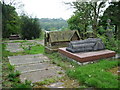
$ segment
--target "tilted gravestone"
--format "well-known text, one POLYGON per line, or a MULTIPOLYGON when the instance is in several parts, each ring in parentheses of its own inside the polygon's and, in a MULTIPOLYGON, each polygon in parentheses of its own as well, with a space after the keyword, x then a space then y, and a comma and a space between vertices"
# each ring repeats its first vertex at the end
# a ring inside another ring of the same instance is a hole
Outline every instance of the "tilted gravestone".
POLYGON ((68 48, 67 46, 66 50, 74 53, 77 52, 83 52, 92 51, 101 50, 105 49, 105 47, 101 39, 99 38, 88 38, 88 39, 77 41, 72 41, 70 42, 68 48))

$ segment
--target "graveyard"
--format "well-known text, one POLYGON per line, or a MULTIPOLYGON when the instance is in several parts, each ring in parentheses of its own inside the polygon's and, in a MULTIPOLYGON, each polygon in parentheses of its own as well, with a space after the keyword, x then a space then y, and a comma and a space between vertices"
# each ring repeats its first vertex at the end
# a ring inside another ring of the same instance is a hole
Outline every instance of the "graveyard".
MULTIPOLYGON (((116 56, 116 52, 111 50, 106 49, 105 45, 104 44, 100 38, 90 38, 83 40, 76 38, 79 40, 71 40, 66 42, 65 40, 64 44, 65 43, 63 46, 63 41, 59 41, 60 39, 56 40, 57 44, 56 44, 52 44, 52 45, 48 47, 50 48, 54 45, 54 48, 55 46, 57 50, 53 51, 46 50, 47 45, 45 44, 51 44, 46 41, 50 38, 46 37, 48 38, 44 38, 44 40, 11 40, 5 41, 5 43, 3 46, 3 53, 5 61, 4 64, 3 69, 5 69, 5 72, 3 71, 4 74, 3 76, 4 80, 5 78, 7 79, 4 75, 7 75, 8 74, 8 81, 4 82, 3 81, 3 85, 7 85, 9 86, 13 84, 11 83, 15 83, 14 87, 18 88, 21 87, 26 88, 24 87, 33 88, 94 88, 114 88, 118 87, 119 80, 117 80, 117 78, 119 74, 118 60, 116 56), (9 72, 10 73, 5 73, 7 68, 8 68, 7 72, 9 72), (101 78, 105 77, 105 81, 101 78), (106 82, 104 83, 102 85, 102 82, 106 82), (92 83, 92 82, 96 82, 97 83, 92 83), (58 45, 59 42, 59 47, 58 45)), ((55 38, 59 34, 54 34, 55 38)), ((72 37, 75 39, 76 35, 72 37)), ((56 30, 54 33, 58 33, 56 30)))
POLYGON ((4 1, 0 1, 0 5, 2 8, 0 16, 1 21, 0 24, 0 29, 2 33, 0 40, 0 71, 1 69, 0 78, 0 89, 57 89, 86 89, 90 90, 103 89, 119 89, 120 77, 120 19, 119 15, 120 11, 120 0, 114 0, 117 2, 112 2, 112 0, 104 1, 100 0, 92 2, 92 0, 88 0, 87 2, 83 2, 83 0, 69 1, 69 0, 61 3, 56 0, 47 1, 48 3, 36 0, 34 3, 30 1, 24 6, 28 5, 31 6, 30 3, 33 5, 32 9, 28 8, 31 11, 36 11, 40 14, 37 16, 27 14, 22 8, 24 4, 15 0, 7 0, 11 2, 6 2, 6 0, 2 0, 4 1), (68 5, 69 9, 70 9, 72 14, 66 10, 64 6, 68 5), (17 6, 18 3, 19 10, 17 11, 17 6), (37 6, 36 10, 33 8, 37 6))

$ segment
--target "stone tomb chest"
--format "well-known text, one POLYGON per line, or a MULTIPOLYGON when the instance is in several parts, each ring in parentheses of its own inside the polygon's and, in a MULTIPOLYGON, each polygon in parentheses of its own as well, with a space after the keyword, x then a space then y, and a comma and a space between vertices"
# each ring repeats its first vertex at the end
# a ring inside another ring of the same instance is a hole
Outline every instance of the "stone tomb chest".
POLYGON ((45 38, 44 42, 45 46, 45 52, 49 52, 47 53, 57 51, 58 49, 59 48, 68 46, 69 42, 71 41, 80 40, 80 36, 77 30, 72 30, 74 31, 71 30, 67 31, 46 31, 45 34, 45 38))
POLYGON ((66 50, 71 52, 73 53, 78 52, 83 52, 94 51, 101 50, 105 49, 105 47, 101 39, 99 38, 89 38, 85 40, 76 41, 72 41, 70 42, 68 48, 67 46, 66 50))
POLYGON ((89 38, 85 40, 75 41, 71 41, 68 46, 68 47, 63 48, 59 48, 58 51, 58 52, 67 57, 80 62, 81 63, 93 61, 105 58, 114 57, 116 53, 115 52, 110 50, 106 50, 104 45, 101 39, 97 38, 89 38))

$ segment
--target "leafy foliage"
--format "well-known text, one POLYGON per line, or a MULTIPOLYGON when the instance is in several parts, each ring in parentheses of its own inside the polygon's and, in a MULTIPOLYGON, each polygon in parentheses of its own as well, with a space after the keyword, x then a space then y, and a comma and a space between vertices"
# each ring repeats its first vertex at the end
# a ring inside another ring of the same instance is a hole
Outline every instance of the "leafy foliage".
MULTIPOLYGON (((87 26, 91 24, 92 26, 93 31, 95 36, 97 35, 98 23, 99 23, 98 20, 100 16, 101 10, 101 8, 105 7, 105 2, 102 2, 102 0, 97 0, 100 2, 90 2, 92 1, 84 2, 80 1, 72 2, 71 5, 75 7, 74 8, 77 10, 73 13, 76 14, 72 16, 68 21, 68 24, 72 30, 73 29, 75 28, 79 30, 79 32, 83 33, 87 32, 86 31, 87 26)), ((85 37, 84 34, 83 37, 85 37)))
POLYGON ((110 5, 105 11, 102 17, 101 18, 101 25, 103 25, 105 29, 107 27, 107 23, 108 19, 110 19, 110 23, 111 25, 115 25, 116 29, 115 27, 115 32, 114 33, 116 38, 118 38, 120 40, 119 36, 120 38, 119 32, 120 34, 120 19, 119 15, 120 11, 120 1, 118 2, 111 2, 110 5))
POLYGON ((3 38, 7 38, 8 37, 12 34, 16 34, 20 33, 20 19, 16 11, 15 12, 15 8, 13 6, 7 5, 4 3, 2 5, 2 32, 3 38))
POLYGON ((41 29, 37 18, 31 18, 25 15, 24 15, 22 16, 21 17, 21 22, 22 22, 21 26, 21 30, 22 38, 25 39, 32 39, 39 38, 40 37, 41 29))

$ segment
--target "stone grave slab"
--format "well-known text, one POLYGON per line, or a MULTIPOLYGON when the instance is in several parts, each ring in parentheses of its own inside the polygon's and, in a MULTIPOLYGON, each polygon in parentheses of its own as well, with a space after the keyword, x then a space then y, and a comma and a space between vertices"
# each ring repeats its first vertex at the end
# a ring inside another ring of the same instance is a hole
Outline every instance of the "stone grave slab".
POLYGON ((48 69, 38 71, 25 73, 21 74, 20 77, 21 81, 24 82, 25 80, 29 80, 33 82, 31 83, 33 83, 45 80, 46 79, 56 77, 60 77, 64 75, 62 74, 57 73, 61 71, 62 72, 64 71, 60 69, 62 68, 57 67, 53 67, 51 68, 46 68, 48 69))
POLYGON ((11 52, 19 52, 24 50, 20 47, 21 43, 8 43, 6 48, 8 49, 5 49, 11 52))
POLYGON ((16 56, 10 56, 8 57, 11 65, 19 65, 28 64, 37 63, 41 63, 47 61, 49 61, 49 59, 45 56, 42 54, 37 54, 35 55, 30 55, 16 56))
POLYGON ((16 65, 15 70, 20 71, 22 73, 32 72, 35 71, 44 70, 48 68, 53 67, 53 65, 46 63, 37 63, 33 64, 28 64, 17 66, 16 65))

